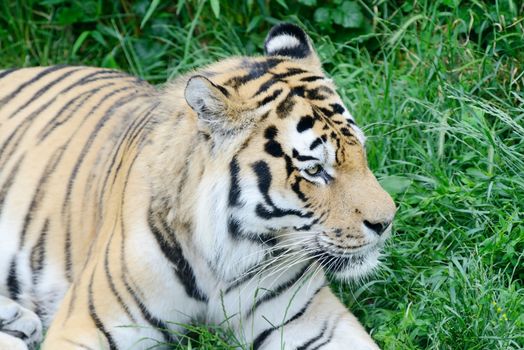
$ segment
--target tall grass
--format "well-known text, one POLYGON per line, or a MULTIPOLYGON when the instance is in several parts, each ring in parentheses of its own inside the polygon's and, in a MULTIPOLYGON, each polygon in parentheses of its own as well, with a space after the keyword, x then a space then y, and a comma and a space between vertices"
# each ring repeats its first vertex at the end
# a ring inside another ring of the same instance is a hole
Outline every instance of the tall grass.
MULTIPOLYGON (((0 67, 72 63, 120 68, 158 84, 181 73, 230 55, 260 53, 265 31, 278 20, 300 21, 313 37, 328 74, 334 78, 349 108, 368 133, 368 161, 384 186, 394 197, 399 207, 394 236, 387 248, 383 269, 363 284, 348 286, 333 282, 333 288, 349 308, 354 311, 384 349, 524 349, 524 92, 524 5, 516 1, 461 1, 457 0, 369 1, 354 2, 364 19, 359 28, 337 27, 338 23, 319 22, 315 8, 343 6, 340 0, 323 5, 314 1, 248 1, 237 6, 220 1, 217 19, 216 1, 149 2, 145 1, 113 3, 91 0, 81 2, 54 0, 42 1, 20 0, 0 4, 0 67), (80 8, 85 15, 71 15, 80 8)), ((228 349, 225 340, 231 334, 193 326, 191 339, 181 348, 228 349)))

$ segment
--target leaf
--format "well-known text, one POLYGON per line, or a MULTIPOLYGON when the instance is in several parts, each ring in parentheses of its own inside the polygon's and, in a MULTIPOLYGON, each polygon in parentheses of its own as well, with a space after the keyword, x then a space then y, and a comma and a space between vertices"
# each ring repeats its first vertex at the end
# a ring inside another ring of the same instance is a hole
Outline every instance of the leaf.
POLYGON ((158 6, 160 2, 160 0, 153 0, 150 5, 141 23, 140 28, 140 29, 144 29, 143 28, 155 10, 158 6))
POLYGON ((87 38, 91 33, 91 31, 85 31, 81 33, 73 45, 72 51, 71 55, 74 56, 87 38))
POLYGON ((257 28, 264 18, 263 16, 256 16, 252 18, 247 27, 246 32, 246 33, 250 33, 252 31, 256 28, 257 28))
POLYGON ((409 26, 414 23, 422 19, 424 19, 424 15, 420 14, 418 14, 413 16, 404 22, 400 28, 389 38, 388 43, 392 46, 396 44, 403 36, 406 32, 409 26))
POLYGON ((470 167, 466 169, 466 173, 472 177, 482 181, 485 181, 490 179, 490 177, 485 173, 481 170, 477 168, 470 167))
POLYGON ((186 1, 184 0, 178 0, 176 7, 176 14, 177 16, 180 15, 181 10, 183 9, 186 1))
POLYGON ((211 7, 214 14, 217 19, 219 18, 220 14, 220 4, 219 0, 210 0, 211 7))
POLYGON ((330 11, 329 9, 325 7, 321 7, 316 10, 314 14, 314 19, 316 22, 325 24, 330 23, 330 11))
POLYGON ((286 10, 289 9, 285 1, 286 0, 277 0, 277 3, 286 9, 286 10))
POLYGON ((411 184, 411 180, 407 178, 399 176, 393 175, 384 177, 379 180, 380 183, 388 193, 392 195, 399 194, 405 191, 411 184))
POLYGON ((360 28, 363 23, 364 17, 361 11, 360 7, 357 2, 353 1, 344 1, 339 9, 335 10, 332 17, 335 23, 340 25, 346 28, 360 28))
POLYGON ((91 35, 93 39, 94 39, 99 43, 105 47, 107 47, 107 43, 103 36, 100 32, 96 30, 96 31, 91 32, 91 35))

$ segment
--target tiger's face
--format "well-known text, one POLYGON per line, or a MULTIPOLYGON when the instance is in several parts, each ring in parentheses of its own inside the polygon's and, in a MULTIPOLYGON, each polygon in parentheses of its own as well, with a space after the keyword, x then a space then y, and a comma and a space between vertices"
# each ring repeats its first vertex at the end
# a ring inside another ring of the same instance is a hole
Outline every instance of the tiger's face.
POLYGON ((269 250, 278 247, 301 258, 318 260, 328 272, 340 278, 353 278, 365 274, 377 265, 380 249, 390 232, 396 209, 393 200, 381 187, 368 167, 365 150, 365 138, 336 92, 333 83, 325 77, 308 38, 302 30, 289 24, 274 27, 266 40, 266 57, 229 61, 231 68, 219 73, 215 72, 207 78, 199 77, 190 79, 185 97, 211 131, 212 142, 222 144, 233 134, 241 140, 236 147, 215 146, 218 150, 217 161, 227 163, 229 185, 227 195, 227 231, 236 239, 248 239, 253 243, 266 245, 269 250))

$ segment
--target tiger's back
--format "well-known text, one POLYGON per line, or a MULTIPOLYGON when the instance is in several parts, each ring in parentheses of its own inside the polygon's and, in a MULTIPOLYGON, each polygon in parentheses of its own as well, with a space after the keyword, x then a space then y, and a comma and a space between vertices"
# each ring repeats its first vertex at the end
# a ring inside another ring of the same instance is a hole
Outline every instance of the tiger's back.
POLYGON ((124 133, 135 120, 136 113, 129 113, 130 108, 153 93, 152 87, 146 83, 120 72, 98 68, 54 66, 46 68, 32 68, 0 72, 0 242, 0 281, 0 295, 7 295, 25 307, 34 310, 48 324, 66 290, 83 265, 100 223, 100 214, 102 197, 111 175, 109 170, 124 133))

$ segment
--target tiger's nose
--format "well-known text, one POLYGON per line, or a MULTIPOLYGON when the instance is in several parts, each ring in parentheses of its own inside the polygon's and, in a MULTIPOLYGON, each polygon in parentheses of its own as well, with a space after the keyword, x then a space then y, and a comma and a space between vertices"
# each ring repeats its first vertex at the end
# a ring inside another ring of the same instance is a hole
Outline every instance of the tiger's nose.
POLYGON ((391 222, 391 221, 380 222, 374 223, 369 222, 371 221, 365 220, 364 221, 364 225, 368 228, 373 231, 377 234, 380 235, 390 226, 391 222))

